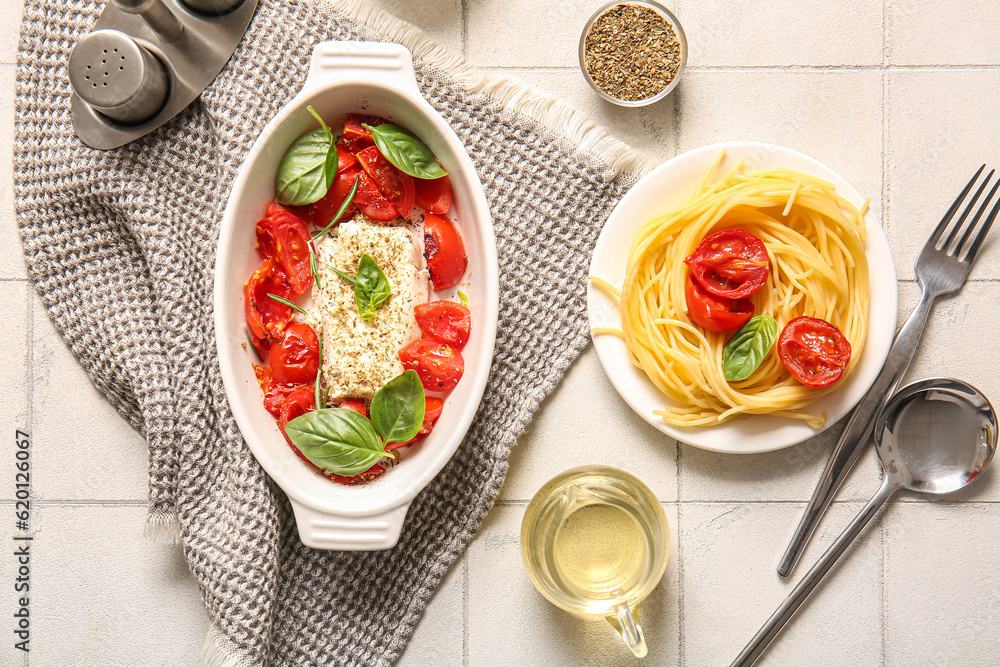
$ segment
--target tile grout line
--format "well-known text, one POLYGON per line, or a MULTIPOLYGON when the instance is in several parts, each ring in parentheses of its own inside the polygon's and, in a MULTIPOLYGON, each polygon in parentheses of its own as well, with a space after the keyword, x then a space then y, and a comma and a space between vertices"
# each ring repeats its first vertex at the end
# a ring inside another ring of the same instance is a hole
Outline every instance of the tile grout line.
POLYGON ((677 552, 678 574, 677 607, 678 631, 678 665, 684 665, 685 656, 684 627, 684 577, 683 540, 681 539, 682 509, 682 505, 678 501, 677 512, 677 552))
MULTIPOLYGON (((797 64, 775 65, 687 65, 684 72, 772 72, 776 73, 787 72, 804 73, 819 72, 892 71, 896 70, 903 71, 965 70, 970 71, 983 70, 988 71, 1000 69, 1000 64, 983 63, 975 64, 896 64, 881 63, 868 65, 801 65, 797 64)), ((558 65, 534 67, 525 65, 477 65, 477 69, 492 71, 524 71, 552 73, 578 71, 579 65, 558 65)))

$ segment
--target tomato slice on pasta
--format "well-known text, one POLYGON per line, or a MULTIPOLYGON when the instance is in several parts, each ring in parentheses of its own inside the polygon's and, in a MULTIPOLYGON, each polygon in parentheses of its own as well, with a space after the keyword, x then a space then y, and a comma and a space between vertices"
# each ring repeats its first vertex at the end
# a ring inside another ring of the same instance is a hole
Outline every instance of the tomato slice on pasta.
POLYGON ((850 360, 852 351, 850 343, 837 327, 822 319, 802 316, 788 322, 779 336, 777 347, 779 357, 783 364, 798 381, 807 386, 817 388, 829 386, 840 379, 850 360))
POLYGON ((724 332, 738 329, 753 316, 754 307, 750 299, 729 299, 718 297, 705 289, 689 274, 686 285, 686 297, 689 317, 691 321, 709 331, 716 332, 724 332))
POLYGON ((769 271, 767 250, 762 241, 754 235, 742 229, 733 228, 720 231, 705 238, 685 261, 695 278, 702 287, 717 296, 730 299, 739 299, 747 297, 759 290, 766 282, 769 271))

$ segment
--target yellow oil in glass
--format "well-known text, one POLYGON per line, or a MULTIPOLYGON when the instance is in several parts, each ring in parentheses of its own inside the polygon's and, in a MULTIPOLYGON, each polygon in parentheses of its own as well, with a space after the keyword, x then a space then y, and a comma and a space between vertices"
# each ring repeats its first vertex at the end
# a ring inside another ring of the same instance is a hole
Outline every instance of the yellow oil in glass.
POLYGON ((645 565, 646 545, 641 527, 629 513, 616 506, 607 504, 590 504, 575 510, 562 524, 556 535, 553 546, 553 558, 555 566, 564 582, 569 585, 566 592, 578 597, 585 606, 588 601, 603 600, 627 590, 636 583, 645 565))

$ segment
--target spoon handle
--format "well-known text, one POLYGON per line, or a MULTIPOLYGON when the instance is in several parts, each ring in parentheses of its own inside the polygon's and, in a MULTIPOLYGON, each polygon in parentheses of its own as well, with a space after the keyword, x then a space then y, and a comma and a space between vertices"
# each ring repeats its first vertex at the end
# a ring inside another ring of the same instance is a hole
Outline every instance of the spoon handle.
POLYGON ((886 475, 882 485, 865 507, 822 556, 804 576, 769 619, 742 651, 730 667, 749 667, 757 661, 767 647, 840 557, 898 487, 890 482, 890 477, 886 475))

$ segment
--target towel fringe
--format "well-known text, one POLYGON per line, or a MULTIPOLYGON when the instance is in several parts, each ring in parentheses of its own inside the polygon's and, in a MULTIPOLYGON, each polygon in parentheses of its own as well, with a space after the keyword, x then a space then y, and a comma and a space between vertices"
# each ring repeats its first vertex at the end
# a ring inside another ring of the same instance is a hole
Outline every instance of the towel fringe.
POLYGON ((604 128, 591 121, 582 113, 556 98, 545 94, 530 86, 506 77, 490 77, 471 65, 459 54, 434 42, 420 29, 363 0, 323 0, 328 6, 361 24, 379 26, 379 31, 391 40, 407 47, 415 59, 463 87, 487 97, 505 110, 525 115, 569 142, 578 150, 592 156, 598 161, 612 169, 615 175, 622 174, 641 177, 658 165, 660 161, 614 137, 604 128))
POLYGON ((178 544, 180 541, 180 527, 176 513, 170 513, 159 510, 150 510, 144 529, 144 538, 149 541, 165 544, 178 544))
POLYGON ((240 659, 226 651, 223 647, 223 644, 228 644, 228 640, 222 639, 213 627, 209 629, 202 647, 199 656, 204 667, 252 667, 252 663, 244 659, 240 659))

